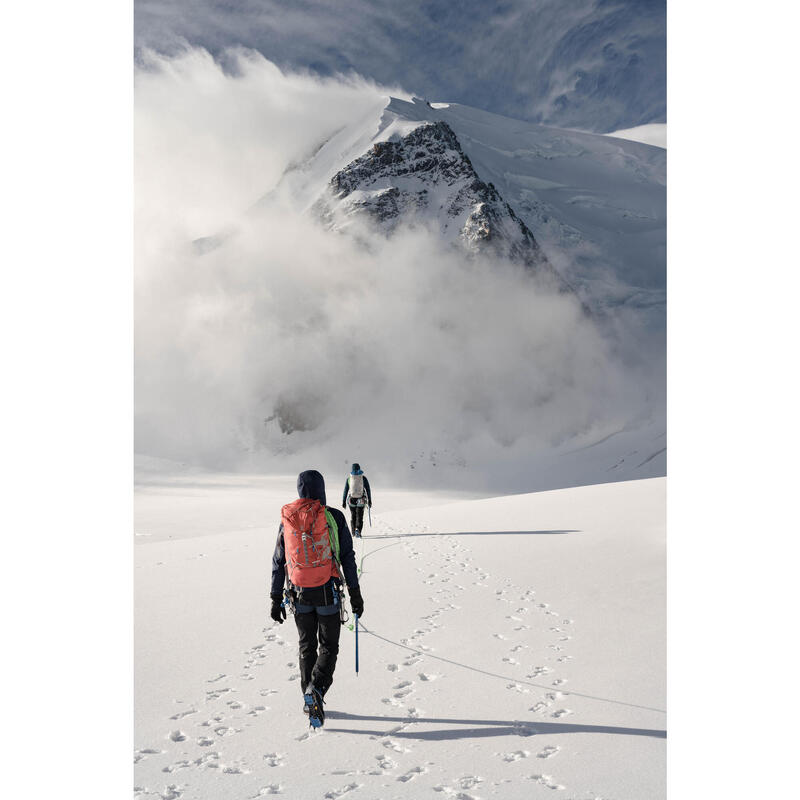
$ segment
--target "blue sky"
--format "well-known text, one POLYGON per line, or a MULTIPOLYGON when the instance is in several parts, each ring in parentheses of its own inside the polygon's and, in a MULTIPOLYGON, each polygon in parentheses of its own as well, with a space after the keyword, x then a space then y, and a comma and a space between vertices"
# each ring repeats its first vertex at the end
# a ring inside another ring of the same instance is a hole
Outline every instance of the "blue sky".
POLYGON ((666 12, 664 0, 459 0, 223 0, 135 0, 135 39, 137 48, 148 47, 172 53, 186 42, 204 47, 222 58, 226 49, 238 46, 254 48, 283 69, 305 69, 321 74, 356 72, 385 85, 397 85, 432 101, 460 102, 517 118, 601 132, 666 120, 666 12))

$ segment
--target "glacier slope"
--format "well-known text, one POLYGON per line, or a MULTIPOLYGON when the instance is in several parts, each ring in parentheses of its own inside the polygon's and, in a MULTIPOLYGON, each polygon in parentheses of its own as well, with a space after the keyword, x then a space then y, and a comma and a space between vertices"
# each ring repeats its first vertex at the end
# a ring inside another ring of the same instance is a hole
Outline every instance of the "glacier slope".
MULTIPOLYGON (((254 525, 250 510, 218 515, 218 528, 195 536, 191 521, 216 508, 235 509, 240 476, 211 476, 183 487, 185 510, 171 503, 141 517, 143 492, 136 492, 137 533, 169 531, 168 537, 138 537, 135 549, 136 625, 134 796, 139 799, 206 800, 274 794, 303 798, 435 796, 526 798, 542 796, 664 798, 665 739, 664 628, 664 478, 476 500, 394 493, 395 510, 385 510, 376 486, 373 526, 357 547, 365 606, 358 677, 354 672, 352 633, 344 628, 334 684, 328 696, 326 727, 311 733, 303 716, 297 677, 297 635, 292 617, 278 627, 268 617, 268 576, 281 504, 294 496, 294 477, 264 482, 259 519, 254 525)), ((147 494, 157 489, 151 474, 147 494)))

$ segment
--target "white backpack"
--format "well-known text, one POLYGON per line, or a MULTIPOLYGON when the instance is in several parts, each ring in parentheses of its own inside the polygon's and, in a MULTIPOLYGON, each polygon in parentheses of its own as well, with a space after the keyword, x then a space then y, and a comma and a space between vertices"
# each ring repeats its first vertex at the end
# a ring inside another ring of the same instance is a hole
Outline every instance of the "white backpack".
POLYGON ((361 499, 364 495, 364 487, 363 474, 356 475, 352 474, 349 477, 349 486, 350 496, 355 499, 361 499))

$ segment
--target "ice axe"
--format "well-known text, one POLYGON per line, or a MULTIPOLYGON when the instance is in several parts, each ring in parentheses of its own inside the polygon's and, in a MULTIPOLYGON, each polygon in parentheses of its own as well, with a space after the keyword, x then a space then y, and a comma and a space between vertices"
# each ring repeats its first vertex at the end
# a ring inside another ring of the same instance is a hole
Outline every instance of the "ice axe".
POLYGON ((371 519, 371 504, 369 504, 368 507, 368 515, 370 527, 372 526, 371 519))

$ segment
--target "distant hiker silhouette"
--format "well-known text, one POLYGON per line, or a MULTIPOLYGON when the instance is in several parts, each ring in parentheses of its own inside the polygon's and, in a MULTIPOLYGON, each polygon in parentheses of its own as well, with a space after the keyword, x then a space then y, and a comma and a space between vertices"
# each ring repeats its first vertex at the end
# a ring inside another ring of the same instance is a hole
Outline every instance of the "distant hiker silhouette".
POLYGON ((341 626, 344 622, 343 599, 343 581, 347 585, 352 611, 359 616, 363 615, 364 605, 360 590, 351 534, 342 513, 326 506, 324 478, 316 469, 300 472, 297 481, 298 499, 284 506, 281 511, 281 522, 273 557, 271 587, 271 618, 281 624, 286 617, 285 605, 289 605, 294 614, 299 636, 299 665, 304 704, 303 710, 308 716, 311 727, 321 727, 324 723, 323 697, 331 686, 338 653, 341 626))
POLYGON ((350 474, 347 478, 345 483, 342 504, 343 509, 349 503, 351 514, 351 525, 353 529, 353 535, 360 538, 363 530, 363 519, 365 506, 371 508, 372 504, 370 487, 369 482, 358 463, 353 463, 350 474))

